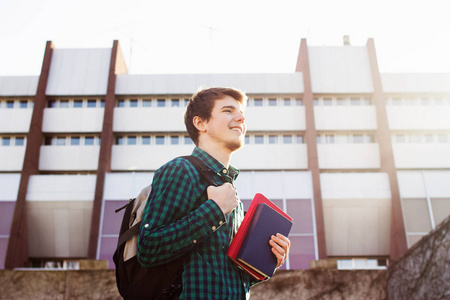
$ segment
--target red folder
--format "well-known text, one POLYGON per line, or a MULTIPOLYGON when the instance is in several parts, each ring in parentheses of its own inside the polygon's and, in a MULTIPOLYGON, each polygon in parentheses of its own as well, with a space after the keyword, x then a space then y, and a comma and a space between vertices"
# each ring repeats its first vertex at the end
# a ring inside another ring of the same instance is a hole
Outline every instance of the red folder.
POLYGON ((276 211, 292 222, 292 218, 288 215, 272 202, 263 195, 258 193, 255 196, 236 234, 231 243, 227 253, 230 258, 235 262, 244 270, 255 278, 259 280, 264 280, 265 278, 261 275, 247 266, 243 264, 236 259, 243 241, 247 232, 249 226, 253 217, 255 210, 258 204, 264 203, 271 207, 276 211))

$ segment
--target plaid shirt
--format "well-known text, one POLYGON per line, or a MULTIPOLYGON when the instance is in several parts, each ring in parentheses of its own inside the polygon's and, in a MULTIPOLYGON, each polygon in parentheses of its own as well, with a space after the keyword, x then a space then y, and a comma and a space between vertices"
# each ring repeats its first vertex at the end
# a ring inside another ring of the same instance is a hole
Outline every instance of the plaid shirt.
MULTIPOLYGON (((185 265, 183 275, 183 289, 180 299, 248 299, 251 282, 251 277, 244 272, 227 257, 227 250, 243 219, 244 214, 243 205, 240 201, 238 207, 231 213, 225 216, 217 204, 212 199, 207 199, 206 188, 208 184, 201 178, 199 173, 186 159, 176 158, 160 168, 154 175, 151 194, 143 215, 142 224, 138 242, 138 259, 143 266, 152 266, 167 263, 187 253, 192 253, 185 265)), ((201 149, 195 148, 192 155, 201 159, 207 166, 217 174, 216 182, 220 185, 226 182, 232 183, 239 173, 239 170, 231 166, 228 170, 219 162, 201 149)))

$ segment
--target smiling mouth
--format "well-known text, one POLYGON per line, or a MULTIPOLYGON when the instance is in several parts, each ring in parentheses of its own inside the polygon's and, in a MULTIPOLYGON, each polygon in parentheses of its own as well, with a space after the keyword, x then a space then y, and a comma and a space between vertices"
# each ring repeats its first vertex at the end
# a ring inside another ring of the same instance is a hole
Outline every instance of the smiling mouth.
POLYGON ((243 133, 242 129, 238 127, 229 128, 233 131, 237 131, 235 132, 243 133))

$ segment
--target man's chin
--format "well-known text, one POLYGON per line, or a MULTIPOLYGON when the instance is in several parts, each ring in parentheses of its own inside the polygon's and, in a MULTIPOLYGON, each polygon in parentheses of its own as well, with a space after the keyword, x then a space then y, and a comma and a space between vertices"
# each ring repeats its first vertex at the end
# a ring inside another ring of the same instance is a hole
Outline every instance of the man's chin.
POLYGON ((241 141, 237 142, 229 143, 227 148, 232 152, 236 151, 240 149, 244 146, 244 141, 241 141))

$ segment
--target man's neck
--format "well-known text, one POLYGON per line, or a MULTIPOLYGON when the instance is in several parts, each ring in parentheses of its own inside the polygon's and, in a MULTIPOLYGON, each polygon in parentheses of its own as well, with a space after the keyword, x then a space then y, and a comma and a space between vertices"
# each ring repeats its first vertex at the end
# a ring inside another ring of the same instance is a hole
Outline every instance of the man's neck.
POLYGON ((231 160, 231 156, 232 152, 228 151, 221 147, 216 147, 215 148, 213 144, 203 145, 205 144, 199 144, 198 147, 213 157, 221 163, 228 169, 231 160))

